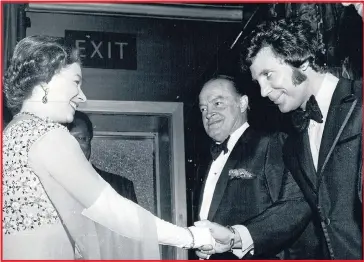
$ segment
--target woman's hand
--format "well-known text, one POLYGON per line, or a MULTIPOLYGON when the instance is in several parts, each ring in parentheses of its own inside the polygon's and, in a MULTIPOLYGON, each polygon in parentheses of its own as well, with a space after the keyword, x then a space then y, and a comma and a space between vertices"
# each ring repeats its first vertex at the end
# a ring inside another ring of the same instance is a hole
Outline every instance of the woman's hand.
POLYGON ((212 249, 215 244, 215 241, 211 234, 210 229, 206 227, 200 227, 192 226, 188 228, 188 229, 191 234, 192 238, 192 242, 190 246, 185 248, 190 249, 195 249, 203 247, 205 247, 209 249, 212 249))

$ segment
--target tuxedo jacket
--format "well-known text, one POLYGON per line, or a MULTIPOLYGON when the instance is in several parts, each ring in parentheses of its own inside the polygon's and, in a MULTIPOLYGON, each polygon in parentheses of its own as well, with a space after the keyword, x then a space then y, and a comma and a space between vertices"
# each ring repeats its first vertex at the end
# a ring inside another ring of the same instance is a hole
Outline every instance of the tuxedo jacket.
POLYGON ((103 179, 110 184, 117 193, 122 196, 136 203, 138 203, 134 188, 133 182, 130 180, 126 178, 121 176, 101 170, 95 166, 93 165, 94 168, 103 179))
POLYGON ((340 79, 333 95, 329 109, 320 147, 317 172, 314 167, 307 132, 290 135, 284 147, 284 158, 286 166, 290 171, 303 193, 312 210, 312 218, 305 232, 307 237, 303 242, 316 244, 311 248, 318 250, 316 259, 362 259, 362 177, 361 173, 362 157, 362 87, 361 82, 356 82, 344 79, 340 79))
MULTIPOLYGON (((235 145, 223 169, 216 186, 208 215, 208 220, 218 223, 224 226, 240 224, 246 225, 249 221, 254 221, 261 216, 255 227, 248 228, 251 232, 255 247, 255 254, 253 258, 266 259, 279 258, 283 255, 279 253, 286 247, 285 243, 290 241, 291 225, 300 223, 301 217, 295 217, 297 203, 301 203, 309 209, 303 198, 302 194, 290 175, 285 169, 283 161, 282 151, 284 136, 278 133, 272 134, 261 133, 249 127, 243 134, 235 145), (231 179, 229 173, 241 170, 247 170, 252 176, 231 179), (267 214, 271 219, 268 224, 263 223, 267 214), (262 238, 262 248, 254 242, 262 238), (285 241, 280 241, 282 232, 286 235, 285 241), (264 211, 270 206, 274 206, 268 214, 264 211)), ((199 202, 195 211, 195 220, 199 220, 199 212, 201 205, 205 182, 203 180, 200 192, 199 202)), ((228 252, 210 259, 238 259, 228 252)), ((209 170, 209 166, 204 176, 207 177, 209 170)))

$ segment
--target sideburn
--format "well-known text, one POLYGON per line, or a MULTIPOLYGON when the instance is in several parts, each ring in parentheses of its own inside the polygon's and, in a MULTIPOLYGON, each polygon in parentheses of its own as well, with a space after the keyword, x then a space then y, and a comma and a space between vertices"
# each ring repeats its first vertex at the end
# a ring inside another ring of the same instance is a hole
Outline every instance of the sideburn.
POLYGON ((293 70, 292 77, 292 81, 294 85, 295 86, 299 85, 307 79, 307 76, 304 74, 299 70, 295 68, 293 70))

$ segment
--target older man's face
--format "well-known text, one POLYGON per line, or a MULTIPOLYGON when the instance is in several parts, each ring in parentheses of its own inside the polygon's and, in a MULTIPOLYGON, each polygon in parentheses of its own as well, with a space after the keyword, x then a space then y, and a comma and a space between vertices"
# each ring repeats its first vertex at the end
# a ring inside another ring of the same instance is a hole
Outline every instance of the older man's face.
POLYGON ((228 80, 218 79, 205 84, 199 96, 199 104, 202 115, 202 120, 206 132, 215 142, 222 142, 238 128, 243 124, 242 114, 242 110, 240 103, 241 96, 237 94, 232 85, 228 80))
POLYGON ((89 132, 85 123, 80 121, 76 121, 70 130, 71 135, 73 135, 79 143, 82 150, 84 154, 87 159, 90 159, 91 153, 91 136, 89 132))

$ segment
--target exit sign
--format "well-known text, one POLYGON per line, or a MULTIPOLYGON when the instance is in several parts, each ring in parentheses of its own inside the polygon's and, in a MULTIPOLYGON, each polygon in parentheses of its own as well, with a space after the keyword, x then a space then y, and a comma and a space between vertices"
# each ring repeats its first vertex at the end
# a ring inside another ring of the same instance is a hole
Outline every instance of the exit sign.
POLYGON ((137 70, 136 36, 132 34, 114 33, 106 32, 84 31, 65 30, 65 38, 68 43, 79 49, 83 67, 111 69, 120 69, 137 70))

